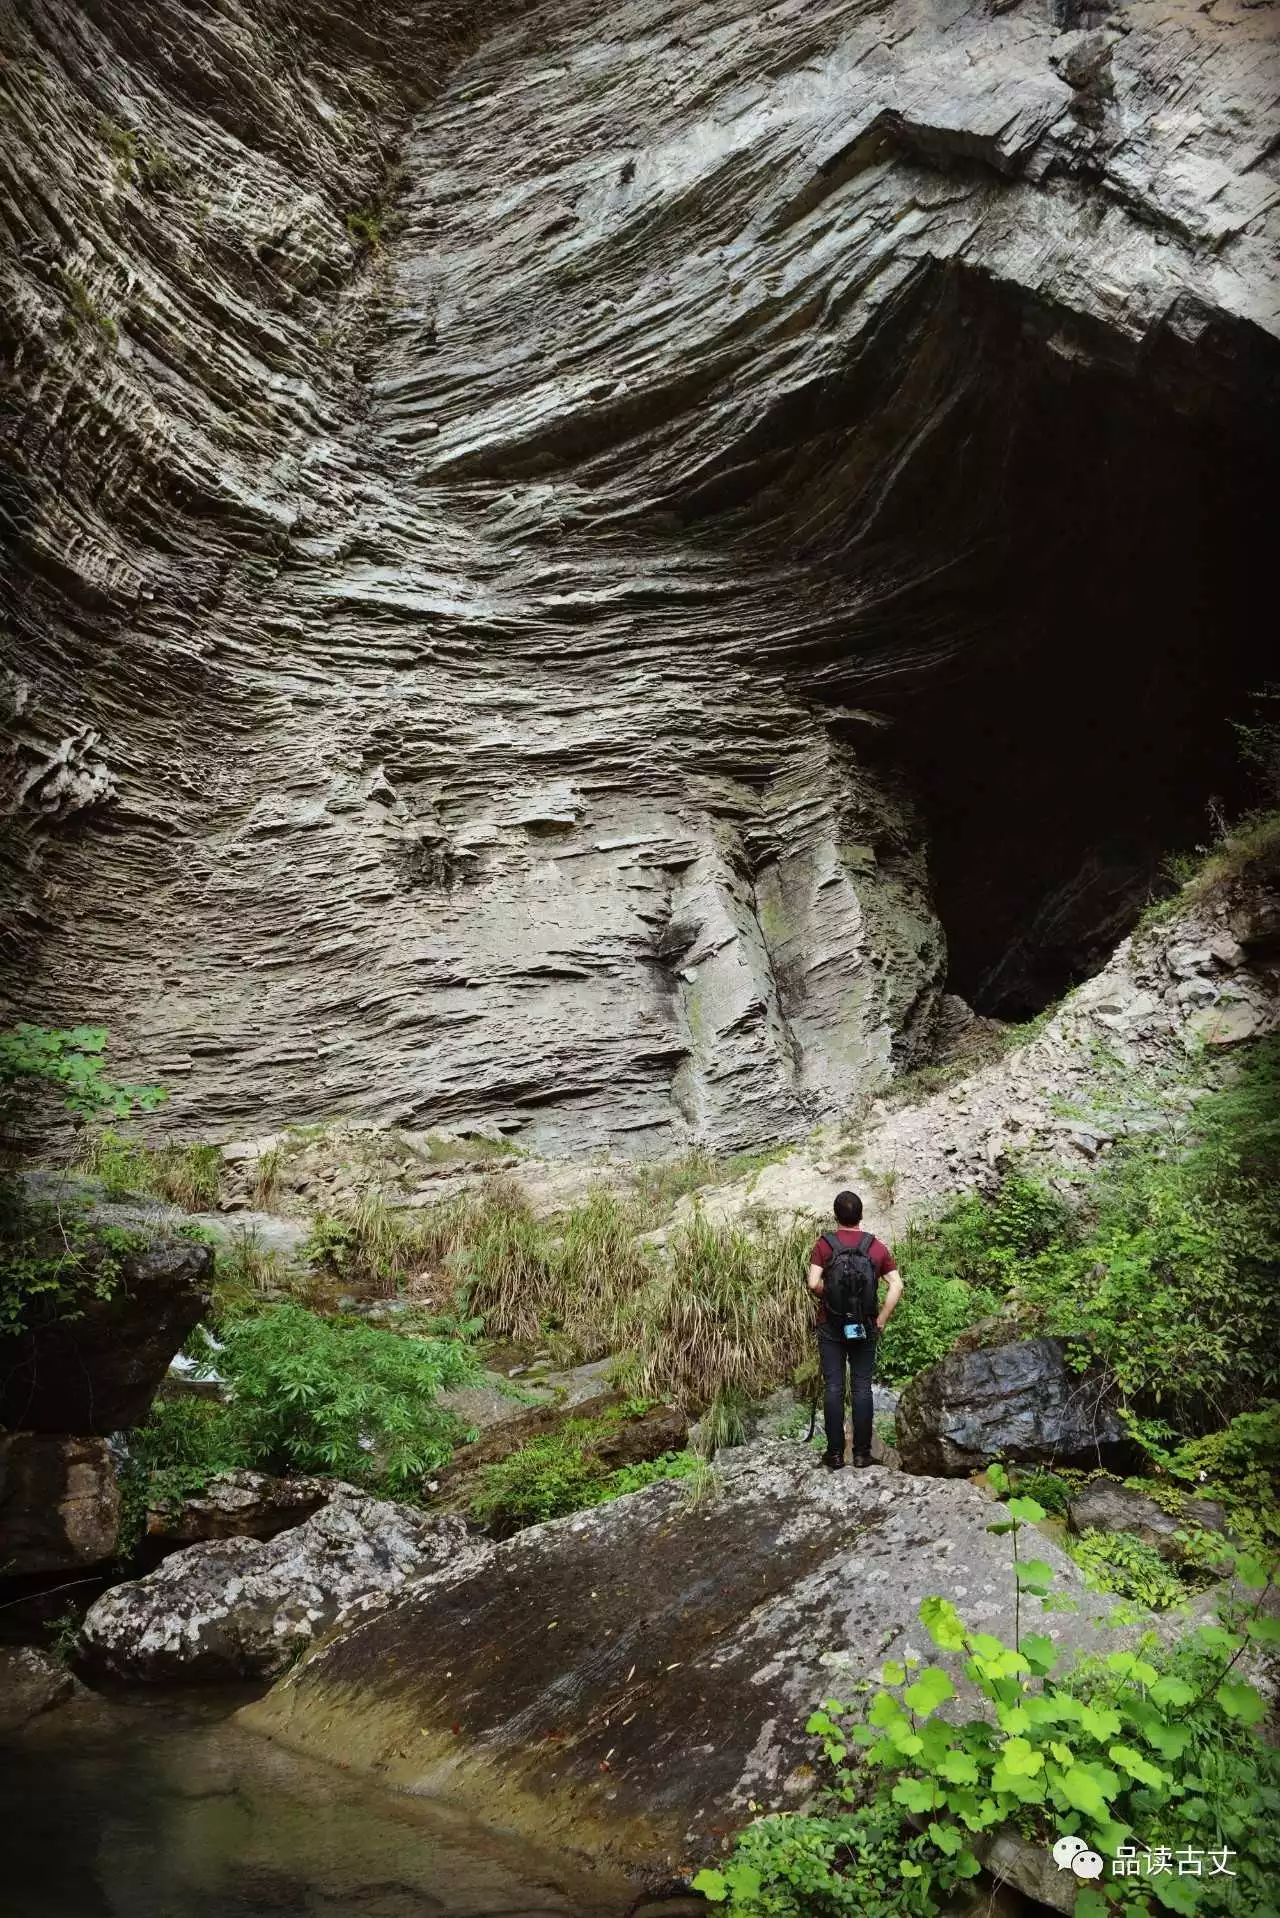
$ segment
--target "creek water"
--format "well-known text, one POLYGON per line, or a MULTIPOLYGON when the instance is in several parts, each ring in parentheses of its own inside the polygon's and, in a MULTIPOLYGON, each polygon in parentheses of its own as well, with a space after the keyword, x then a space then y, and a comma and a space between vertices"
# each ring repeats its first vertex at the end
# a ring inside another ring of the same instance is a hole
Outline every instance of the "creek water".
POLYGON ((2 1918, 621 1918, 634 1896, 620 1881, 600 1879, 431 1802, 387 1792, 339 1770, 301 1759, 238 1726, 231 1713, 240 1700, 222 1694, 121 1700, 92 1694, 39 1718, 16 1740, 0 1743, 0 1901, 2 1918))

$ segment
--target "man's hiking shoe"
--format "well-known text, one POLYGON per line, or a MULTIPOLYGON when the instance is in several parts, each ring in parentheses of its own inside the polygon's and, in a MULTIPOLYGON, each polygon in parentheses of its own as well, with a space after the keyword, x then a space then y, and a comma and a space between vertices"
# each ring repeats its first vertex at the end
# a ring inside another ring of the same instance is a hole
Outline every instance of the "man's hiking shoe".
POLYGON ((821 1460, 821 1464, 825 1469, 832 1470, 844 1469, 845 1463, 843 1456, 834 1455, 830 1453, 824 1453, 821 1460))
POLYGON ((855 1454, 853 1462, 855 1467, 859 1469, 864 1469, 872 1466, 874 1462, 872 1458, 869 1454, 855 1454))

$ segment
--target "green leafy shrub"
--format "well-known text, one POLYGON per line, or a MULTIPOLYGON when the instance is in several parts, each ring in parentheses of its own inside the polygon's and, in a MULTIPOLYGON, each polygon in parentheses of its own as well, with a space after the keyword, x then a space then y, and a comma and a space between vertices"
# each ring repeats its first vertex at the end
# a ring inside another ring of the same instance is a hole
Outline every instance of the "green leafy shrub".
POLYGON ((1189 1589, 1153 1547, 1130 1534, 1090 1530, 1064 1541, 1066 1549, 1085 1575, 1087 1584, 1095 1591, 1112 1593, 1154 1611, 1164 1610, 1185 1601, 1189 1589))
POLYGON ((372 1327, 324 1319, 295 1304, 279 1304, 229 1320, 221 1329, 221 1349, 207 1359, 229 1383, 233 1399, 222 1411, 225 1431, 210 1438, 233 1448, 240 1460, 263 1470, 325 1473, 396 1497, 412 1493, 423 1475, 444 1464, 463 1432, 459 1421, 437 1404, 438 1393, 475 1377, 475 1359, 460 1342, 404 1337, 372 1327))
POLYGON ((939 1910, 932 1866, 936 1856, 928 1838, 910 1832, 892 1809, 872 1805, 821 1816, 783 1815, 759 1819, 740 1834, 730 1865, 700 1870, 691 1883, 712 1905, 726 1905, 735 1918, 929 1918, 939 1910), (919 1877, 904 1877, 903 1863, 919 1865, 919 1877))
POLYGON ((116 1085, 106 1077, 107 1030, 101 1027, 79 1026, 67 1029, 48 1029, 22 1022, 0 1035, 0 1124, 8 1130, 37 1116, 41 1101, 56 1103, 77 1121, 128 1117, 135 1109, 152 1109, 169 1095, 162 1086, 116 1085))
POLYGON ((1015 1298, 1020 1312, 1055 1332, 1080 1338, 1108 1364, 1126 1399, 1138 1409, 1154 1407, 1189 1431, 1204 1430, 1280 1389, 1280 1180, 1280 1045, 1270 1039, 1254 1047, 1236 1083, 1199 1101, 1194 1145, 1177 1155, 1161 1140, 1130 1141, 1119 1147, 1089 1188, 1093 1223, 1074 1243, 1067 1237, 1026 1261, 1016 1275, 1015 1298))
MULTIPOLYGON (((902 1911, 940 1913, 958 1880, 978 1873, 982 1839, 1008 1825, 1048 1850, 1059 1836, 1078 1836, 1104 1857, 1133 1859, 1134 1869, 1079 1886, 1075 1918, 1149 1918, 1157 1911, 1272 1918, 1271 1885, 1280 1860, 1280 1758, 1256 1733, 1266 1705, 1234 1668, 1245 1649, 1276 1643, 1280 1625, 1262 1611, 1271 1580, 1261 1563, 1241 1556, 1236 1574, 1259 1598, 1227 1623, 1204 1624, 1171 1649, 1149 1633, 1136 1648, 1088 1658, 1058 1673, 1059 1652, 1049 1636, 1015 1629, 1013 1644, 968 1627, 948 1599, 930 1596, 920 1605, 920 1619, 937 1649, 981 1695, 984 1710, 962 1718, 952 1670, 911 1657, 887 1662, 868 1712, 830 1699, 807 1722, 833 1768, 833 1796, 845 1806, 869 1802, 879 1822, 864 1888, 862 1851, 844 1814, 819 1822, 778 1817, 761 1821, 739 1837, 729 1866, 702 1874, 694 1883, 735 1918, 893 1910, 894 1891, 883 1883, 896 1862, 902 1911), (1141 1869, 1149 1845, 1200 1853, 1205 1874, 1195 1878, 1141 1869)), ((1051 1604, 1051 1567, 1018 1553, 1018 1531, 1046 1516, 1036 1501, 1014 1496, 993 1531, 1012 1536, 1018 1604, 1035 1597, 1051 1604)))
POLYGON ((1011 1467, 1012 1486, 1015 1492, 1033 1499, 1042 1505, 1051 1516, 1064 1517, 1070 1503, 1087 1475, 1080 1473, 1069 1475, 1042 1469, 1027 1470, 1011 1467))
POLYGON ((1024 1264, 1074 1234, 1073 1218, 1064 1203, 1030 1178, 1019 1174, 1007 1179, 993 1199, 974 1193, 954 1202, 934 1221, 909 1227, 896 1249, 905 1284, 904 1296, 883 1338, 878 1364, 881 1375, 899 1385, 944 1357, 967 1326, 998 1311, 1024 1264))
POLYGON ((155 1399, 144 1424, 129 1435, 127 1460, 121 1475, 122 1503, 119 1556, 127 1561, 145 1535, 148 1508, 178 1504, 205 1491, 211 1480, 222 1473, 254 1465, 254 1460, 241 1424, 224 1404, 195 1396, 155 1399))
MULTIPOLYGON (((1170 1450, 1155 1449, 1158 1464, 1174 1478, 1203 1495, 1219 1499, 1225 1505, 1233 1534, 1269 1548, 1280 1545, 1280 1403, 1266 1402, 1252 1412, 1239 1414, 1220 1430, 1186 1442, 1170 1450)), ((1142 1490, 1152 1491, 1152 1483, 1144 1482, 1142 1490)))

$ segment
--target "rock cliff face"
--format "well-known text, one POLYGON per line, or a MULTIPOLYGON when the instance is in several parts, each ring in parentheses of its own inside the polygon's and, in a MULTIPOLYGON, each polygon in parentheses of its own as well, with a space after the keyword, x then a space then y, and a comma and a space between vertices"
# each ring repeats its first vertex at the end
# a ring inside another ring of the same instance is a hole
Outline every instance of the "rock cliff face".
POLYGON ((971 4, 595 0, 496 9, 459 4, 17 0, 0 21, 9 477, 4 486, 12 829, 3 862, 13 1000, 36 1017, 104 1016, 127 1058, 173 1086, 165 1124, 237 1127, 347 1112, 417 1124, 488 1115, 541 1149, 660 1145, 694 1132, 724 1147, 800 1132, 924 1047, 944 974, 984 1010, 1026 1011, 1093 962, 1130 917, 1162 849, 1201 826, 1206 799, 1231 796, 1229 710, 1267 671, 1247 596, 1260 568, 1278 400, 1274 12, 1246 5, 971 4))

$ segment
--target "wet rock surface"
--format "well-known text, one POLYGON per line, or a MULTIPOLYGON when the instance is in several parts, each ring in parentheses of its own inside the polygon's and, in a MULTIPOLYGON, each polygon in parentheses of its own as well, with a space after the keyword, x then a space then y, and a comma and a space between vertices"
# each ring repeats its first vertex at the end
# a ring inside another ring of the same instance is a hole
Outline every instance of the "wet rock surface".
POLYGON ((106 1439, 19 1432, 0 1435, 0 1578, 69 1571, 105 1563, 115 1555, 120 1527, 121 1498, 115 1457, 106 1439))
POLYGON ((284 1670, 347 1605, 394 1591, 408 1580, 455 1560, 466 1564, 471 1547, 461 1520, 439 1519, 338 1486, 326 1504, 310 1518, 265 1542, 247 1537, 227 1538, 178 1551, 147 1577, 108 1590, 87 1612, 77 1652, 88 1671, 149 1683, 194 1679, 274 1676, 284 1670))
MULTIPOLYGON (((175 54, 190 26, 175 0, 77 10, 44 0, 4 14, 4 221, 13 241, 4 310, 20 400, 6 450, 17 499, 6 760, 16 825, 5 846, 6 943, 37 1014, 76 1010, 91 976, 122 1064, 171 1087, 155 1129, 261 1129, 342 1110, 412 1125, 488 1121, 544 1150, 797 1137, 925 1052, 949 939, 959 988, 986 1010, 1038 1006, 1127 923, 1163 850, 1202 829, 1204 797, 1230 784, 1229 688, 1261 684, 1241 603, 1266 547, 1275 351, 1274 48, 1267 8, 1135 0, 1116 34, 1066 34, 1048 9, 758 5, 705 0, 677 23, 658 0, 537 5, 497 18, 460 4, 223 7, 201 18, 199 73, 175 54), (1086 740, 1060 690, 1063 657, 1101 682, 1086 740), (1078 800, 1065 841, 1048 829, 1068 780, 1078 800), (385 164, 407 115, 398 181, 385 164)), ((1251 1014, 1215 1007, 1212 1032, 1239 1036, 1251 1014)))
MULTIPOLYGON (((714 1848, 718 1833, 745 1819, 749 1802, 794 1807, 814 1786, 804 1720, 815 1703, 877 1670, 885 1655, 930 1650, 916 1613, 923 1596, 944 1591, 974 1624, 1006 1634, 1012 1629, 1012 1584, 1007 1549, 987 1532, 993 1505, 975 1485, 909 1478, 877 1468, 834 1475, 818 1471, 804 1447, 763 1441, 721 1456, 719 1495, 693 1502, 683 1486, 665 1484, 494 1545, 480 1561, 410 1587, 366 1619, 356 1614, 245 1716, 252 1725, 317 1754, 336 1754, 399 1785, 485 1806, 489 1814, 659 1871, 714 1848)), ((1047 1614, 1042 1628, 1066 1645, 1090 1640, 1088 1597, 1079 1614, 1047 1614)), ((1064 1591, 1084 1597, 1078 1572, 1049 1539, 1036 1542, 1064 1591)))
POLYGON ((1128 1444, 1107 1380, 1094 1369, 1077 1372, 1070 1367, 1062 1340, 1008 1338, 1001 1344, 976 1344, 980 1333, 973 1329, 950 1355, 914 1378, 903 1393, 896 1412, 897 1449, 906 1472, 963 1477, 998 1457, 1009 1462, 1096 1466, 1124 1458, 1128 1444))

